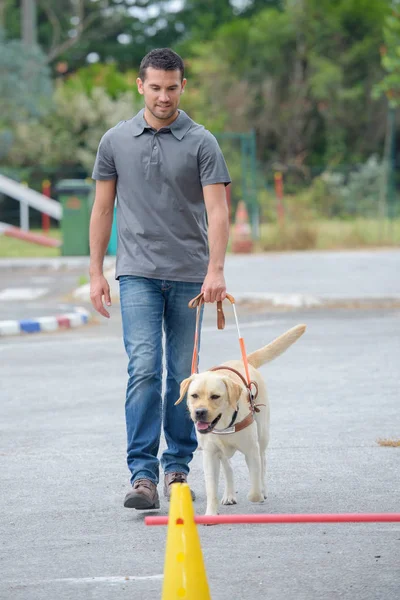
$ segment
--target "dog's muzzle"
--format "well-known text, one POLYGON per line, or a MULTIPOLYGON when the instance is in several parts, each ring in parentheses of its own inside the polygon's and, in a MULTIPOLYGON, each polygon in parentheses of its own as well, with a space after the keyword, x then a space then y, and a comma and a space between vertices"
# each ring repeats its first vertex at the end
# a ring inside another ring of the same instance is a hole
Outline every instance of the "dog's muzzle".
POLYGON ((198 421, 196 421, 196 428, 199 433, 204 434, 212 432, 212 431, 219 421, 222 416, 221 412, 212 422, 198 421))

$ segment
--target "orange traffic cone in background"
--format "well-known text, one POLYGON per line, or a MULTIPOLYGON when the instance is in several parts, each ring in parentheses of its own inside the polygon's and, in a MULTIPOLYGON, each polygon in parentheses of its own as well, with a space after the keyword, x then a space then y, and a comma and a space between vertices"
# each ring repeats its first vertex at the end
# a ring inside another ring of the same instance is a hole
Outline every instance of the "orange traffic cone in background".
POLYGON ((189 485, 176 483, 172 485, 167 536, 166 553, 164 569, 164 578, 162 594, 162 600, 211 600, 197 527, 194 518, 194 512, 189 485))
POLYGON ((251 226, 250 226, 248 213, 246 205, 244 201, 239 201, 236 212, 234 226, 232 236, 232 242, 231 246, 232 252, 241 253, 248 253, 253 251, 253 242, 251 232, 251 226))

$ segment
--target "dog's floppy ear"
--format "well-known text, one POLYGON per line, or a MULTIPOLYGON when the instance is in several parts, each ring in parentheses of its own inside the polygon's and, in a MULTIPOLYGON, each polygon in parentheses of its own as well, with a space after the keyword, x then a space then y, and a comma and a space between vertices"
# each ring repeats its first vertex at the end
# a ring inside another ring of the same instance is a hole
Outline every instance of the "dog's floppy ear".
POLYGON ((178 405, 182 401, 186 394, 189 386, 192 380, 193 380, 193 376, 189 376, 191 377, 185 379, 181 382, 180 389, 180 396, 178 399, 175 403, 175 405, 178 405))
POLYGON ((229 402, 234 410, 236 410, 238 402, 243 390, 242 386, 235 382, 229 377, 222 377, 227 390, 229 402))

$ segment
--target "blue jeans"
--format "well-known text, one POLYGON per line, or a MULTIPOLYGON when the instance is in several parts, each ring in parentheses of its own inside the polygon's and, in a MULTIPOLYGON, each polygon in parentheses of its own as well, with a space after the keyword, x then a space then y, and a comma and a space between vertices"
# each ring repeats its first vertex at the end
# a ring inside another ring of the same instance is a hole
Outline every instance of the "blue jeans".
POLYGON ((164 472, 189 472, 189 465, 197 445, 194 427, 188 412, 186 402, 173 406, 180 394, 180 383, 190 375, 195 332, 196 310, 188 308, 188 302, 200 292, 202 283, 179 282, 132 276, 121 276, 119 280, 120 286, 120 300, 124 342, 129 361, 125 409, 127 434, 127 461, 131 474, 131 483, 140 478, 147 478, 158 484, 159 478, 159 464, 158 455, 162 424, 167 446, 161 457, 161 465, 164 472), (163 349, 163 329, 165 334, 165 360, 167 373, 164 403, 162 401, 163 349))

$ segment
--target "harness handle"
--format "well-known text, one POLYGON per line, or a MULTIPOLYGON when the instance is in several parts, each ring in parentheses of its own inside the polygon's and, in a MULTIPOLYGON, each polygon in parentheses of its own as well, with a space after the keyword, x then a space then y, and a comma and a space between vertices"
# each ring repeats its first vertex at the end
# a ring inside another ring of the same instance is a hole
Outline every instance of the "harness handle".
MULTIPOLYGON (((197 373, 198 369, 199 331, 201 308, 204 303, 204 294, 200 293, 188 303, 189 308, 197 308, 194 347, 192 362, 191 374, 197 373)), ((226 298, 231 304, 233 309, 238 335, 240 348, 244 365, 247 383, 250 388, 251 382, 247 357, 244 340, 241 336, 239 326, 235 305, 235 300, 233 296, 227 293, 226 298)), ((224 329, 225 325, 225 317, 222 306, 222 301, 217 301, 217 325, 218 329, 224 329)))
MULTIPOLYGON (((222 306, 222 301, 217 301, 217 328, 220 330, 224 329, 225 325, 225 317, 222 306)), ((195 297, 188 303, 189 308, 197 308, 204 304, 204 294, 200 293, 195 297)), ((233 304, 236 302, 233 296, 229 294, 226 294, 226 298, 233 304)))

